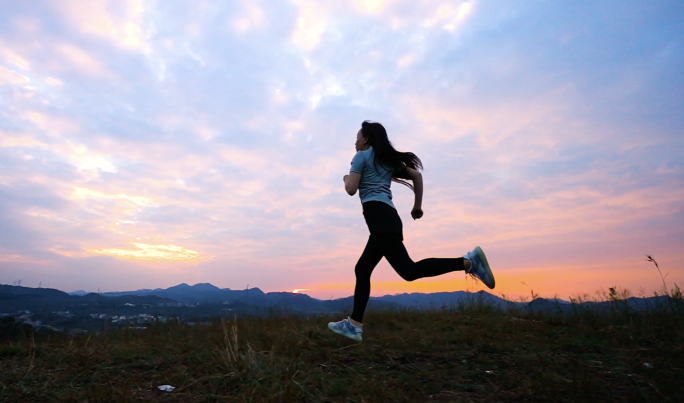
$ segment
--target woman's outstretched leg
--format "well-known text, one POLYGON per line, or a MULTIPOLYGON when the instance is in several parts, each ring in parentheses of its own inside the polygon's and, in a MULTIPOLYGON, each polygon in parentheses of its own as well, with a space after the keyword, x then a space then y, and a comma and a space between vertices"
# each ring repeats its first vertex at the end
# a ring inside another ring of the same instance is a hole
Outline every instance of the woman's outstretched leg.
POLYGON ((401 277, 407 281, 413 281, 417 279, 437 276, 455 271, 466 270, 465 261, 463 257, 453 258, 430 258, 415 262, 410 258, 399 234, 384 234, 379 242, 382 253, 393 268, 401 277))
POLYGON ((380 241, 377 236, 370 236, 364 250, 355 267, 356 282, 354 294, 354 304, 353 311, 350 318, 357 322, 362 323, 365 310, 369 299, 371 288, 371 274, 383 256, 380 241))

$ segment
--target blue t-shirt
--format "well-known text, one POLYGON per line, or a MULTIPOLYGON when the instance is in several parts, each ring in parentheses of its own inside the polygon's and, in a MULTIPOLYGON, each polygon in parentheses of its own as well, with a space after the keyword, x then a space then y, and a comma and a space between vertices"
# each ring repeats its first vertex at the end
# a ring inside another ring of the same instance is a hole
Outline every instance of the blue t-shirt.
POLYGON ((380 201, 385 203, 396 209, 392 202, 392 196, 390 188, 392 177, 395 171, 387 169, 380 163, 377 164, 377 170, 375 164, 375 153, 372 146, 367 149, 357 152, 352 160, 350 172, 355 172, 361 175, 359 187, 359 192, 361 203, 372 201, 380 201))

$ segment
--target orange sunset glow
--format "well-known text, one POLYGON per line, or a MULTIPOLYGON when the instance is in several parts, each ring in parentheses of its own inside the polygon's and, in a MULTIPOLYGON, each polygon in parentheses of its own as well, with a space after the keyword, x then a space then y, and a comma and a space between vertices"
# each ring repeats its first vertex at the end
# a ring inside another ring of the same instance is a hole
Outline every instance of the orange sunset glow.
MULTIPOLYGON (((393 183, 393 201, 403 222, 404 243, 412 259, 460 257, 478 245, 485 250, 498 284, 492 293, 518 298, 533 294, 566 299, 617 287, 648 296, 662 288, 663 280, 646 255, 655 256, 669 286, 684 285, 684 42, 680 24, 664 6, 609 7, 591 3, 568 7, 551 2, 349 0, 345 1, 166 2, 93 0, 85 2, 9 2, 0 9, 0 283, 71 290, 119 291, 202 283, 240 290, 250 285, 266 292, 290 290, 324 300, 353 295, 355 280, 354 268, 369 236, 358 198, 347 195, 341 177, 349 173, 357 132, 365 119, 382 122, 397 150, 414 152, 424 162, 424 217, 412 220, 413 191, 393 183)), ((462 272, 404 282, 383 258, 373 273, 371 295, 484 289, 462 272)))

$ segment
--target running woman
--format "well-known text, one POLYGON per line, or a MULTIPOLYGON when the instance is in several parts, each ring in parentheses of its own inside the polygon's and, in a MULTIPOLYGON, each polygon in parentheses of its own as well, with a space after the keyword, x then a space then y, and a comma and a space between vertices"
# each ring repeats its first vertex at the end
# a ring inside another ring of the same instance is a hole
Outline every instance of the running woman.
POLYGON ((344 175, 343 179, 346 192, 352 197, 359 190, 364 215, 370 234, 365 248, 355 267, 356 284, 354 294, 354 303, 352 315, 338 322, 331 322, 327 325, 333 332, 358 341, 362 341, 363 317, 370 295, 370 281, 372 272, 383 256, 405 281, 412 281, 422 278, 431 277, 462 270, 476 279, 480 280, 491 289, 495 287, 495 280, 482 249, 478 246, 460 258, 430 258, 415 262, 409 256, 403 244, 402 222, 392 201, 390 186, 392 181, 405 185, 414 191, 415 199, 411 214, 413 220, 423 217, 422 205, 423 185, 421 160, 413 153, 396 151, 389 140, 385 128, 379 123, 364 121, 357 135, 355 146, 357 152, 352 161, 349 175, 344 175))

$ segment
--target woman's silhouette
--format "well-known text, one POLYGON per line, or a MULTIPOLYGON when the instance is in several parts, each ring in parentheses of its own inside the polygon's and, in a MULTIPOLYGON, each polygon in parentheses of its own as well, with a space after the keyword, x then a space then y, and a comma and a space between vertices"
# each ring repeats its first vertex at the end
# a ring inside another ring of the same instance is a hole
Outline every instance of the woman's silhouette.
POLYGON ((350 173, 343 177, 346 192, 353 196, 358 190, 363 208, 363 214, 370 233, 366 246, 355 268, 356 282, 354 294, 354 306, 351 316, 340 321, 328 323, 329 328, 336 333, 358 341, 362 341, 362 322, 364 313, 370 294, 370 281, 372 272, 383 256, 401 277, 407 281, 436 276, 450 272, 462 270, 480 280, 491 289, 495 287, 495 280, 482 249, 478 246, 462 257, 452 258, 430 258, 415 262, 411 260, 403 244, 402 222, 392 202, 390 185, 393 180, 414 190, 415 202, 410 215, 415 219, 420 219, 423 215, 422 207, 423 183, 421 172, 423 162, 413 153, 396 151, 389 140, 385 128, 379 123, 364 121, 357 135, 355 146, 357 152, 352 161, 350 173))

